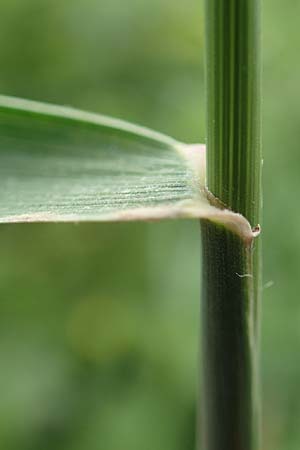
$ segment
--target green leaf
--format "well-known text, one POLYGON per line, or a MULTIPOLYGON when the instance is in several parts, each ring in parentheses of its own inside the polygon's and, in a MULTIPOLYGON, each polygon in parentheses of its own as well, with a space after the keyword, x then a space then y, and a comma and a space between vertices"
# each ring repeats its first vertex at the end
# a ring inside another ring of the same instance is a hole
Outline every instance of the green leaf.
POLYGON ((74 109, 7 97, 0 96, 0 223, 23 222, 53 222, 153 220, 176 218, 206 218, 227 223, 235 228, 242 228, 252 235, 249 223, 241 216, 212 205, 205 190, 205 147, 201 145, 186 145, 164 135, 118 120, 74 109))

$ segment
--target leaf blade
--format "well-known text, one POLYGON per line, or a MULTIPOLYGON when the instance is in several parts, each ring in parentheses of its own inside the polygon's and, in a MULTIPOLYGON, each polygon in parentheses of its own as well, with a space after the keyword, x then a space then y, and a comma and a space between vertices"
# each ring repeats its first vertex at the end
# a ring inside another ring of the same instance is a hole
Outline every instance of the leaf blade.
POLYGON ((211 205, 205 191, 205 147, 201 145, 186 145, 162 134, 120 120, 68 108, 8 97, 0 96, 0 223, 33 222, 123 221, 138 220, 157 220, 175 218, 206 218, 223 223, 251 235, 250 225, 243 217, 211 205))

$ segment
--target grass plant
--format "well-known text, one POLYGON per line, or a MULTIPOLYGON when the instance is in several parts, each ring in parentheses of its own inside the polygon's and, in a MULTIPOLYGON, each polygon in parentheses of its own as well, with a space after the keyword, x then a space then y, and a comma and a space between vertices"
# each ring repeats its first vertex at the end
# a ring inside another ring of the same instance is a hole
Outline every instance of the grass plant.
POLYGON ((65 222, 154 220, 188 218, 201 220, 203 264, 202 277, 202 325, 203 359, 201 363, 203 401, 200 427, 204 450, 257 450, 259 443, 258 345, 261 266, 260 259, 259 229, 261 207, 260 64, 259 0, 206 0, 207 118, 207 145, 190 145, 153 131, 115 119, 73 109, 8 97, 0 97, 0 165, 1 179, 0 202, 0 223, 33 222, 65 222))

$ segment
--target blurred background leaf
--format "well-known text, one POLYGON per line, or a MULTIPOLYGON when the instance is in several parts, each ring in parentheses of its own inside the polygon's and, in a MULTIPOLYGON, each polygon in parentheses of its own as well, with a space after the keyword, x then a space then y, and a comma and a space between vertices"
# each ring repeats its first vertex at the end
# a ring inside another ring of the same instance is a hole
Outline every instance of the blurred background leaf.
MULTIPOLYGON (((0 434, 1 450, 117 450, 123 448, 161 450, 193 450, 194 446, 199 296, 199 228, 197 222, 170 222, 161 224, 85 225, 6 225, 0 228, 1 259, 0 264, 0 434)), ((1 0, 0 50, 1 60, 0 93, 74 106, 121 118, 154 128, 186 142, 203 142, 205 137, 205 119, 203 73, 203 2, 168 0, 1 0)), ((300 154, 299 149, 299 86, 300 64, 294 53, 298 42, 300 3, 295 1, 264 0, 264 183, 265 191, 264 242, 265 282, 262 344, 262 357, 264 389, 264 450, 275 449, 298 450, 300 441, 299 417, 300 409, 298 348, 300 336, 300 317, 298 264, 300 251, 300 216, 293 206, 298 204, 300 154), (283 221, 278 212, 285 211, 283 221)))

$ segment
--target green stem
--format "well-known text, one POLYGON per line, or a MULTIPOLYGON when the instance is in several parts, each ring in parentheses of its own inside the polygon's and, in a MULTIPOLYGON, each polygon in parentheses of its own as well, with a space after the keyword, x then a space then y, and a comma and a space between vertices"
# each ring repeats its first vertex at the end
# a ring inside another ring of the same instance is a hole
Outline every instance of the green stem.
POLYGON ((256 343, 254 325, 254 294, 252 248, 246 245, 240 237, 220 226, 212 224, 208 221, 202 221, 203 279, 202 287, 203 301, 202 307, 203 365, 203 407, 202 422, 204 450, 255 450, 258 437, 257 427, 258 413, 256 375, 256 343))
MULTIPOLYGON (((259 447, 259 409, 257 380, 258 338, 260 279, 260 244, 247 242, 222 226, 209 221, 202 221, 203 280, 202 287, 203 356, 202 423, 203 450, 253 450, 259 447)), ((254 227, 260 222, 261 194, 260 67, 259 6, 261 0, 206 0, 207 83, 208 129, 207 145, 208 151, 208 189, 229 208, 244 215, 254 227)))
POLYGON ((208 130, 207 136, 208 156, 208 188, 230 208, 244 215, 253 226, 258 224, 260 213, 261 143, 260 122, 260 31, 259 8, 260 0, 206 0, 206 16, 207 70, 206 74, 208 130))

